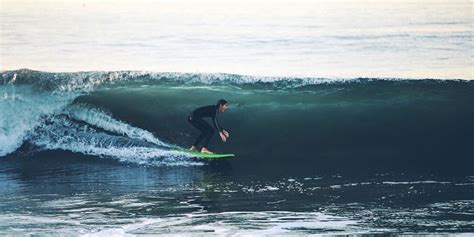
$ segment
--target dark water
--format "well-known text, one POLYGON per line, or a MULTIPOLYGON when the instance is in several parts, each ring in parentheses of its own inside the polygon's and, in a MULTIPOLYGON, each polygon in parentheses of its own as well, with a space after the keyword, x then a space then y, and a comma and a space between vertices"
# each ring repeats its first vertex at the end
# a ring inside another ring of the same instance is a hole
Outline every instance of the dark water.
POLYGON ((7 234, 114 235, 137 234, 295 235, 318 234, 340 235, 355 234, 468 234, 474 232, 473 190, 474 125, 474 83, 466 81, 390 79, 361 79, 339 80, 307 78, 261 78, 224 74, 154 74, 133 72, 47 73, 22 70, 2 73, 0 88, 3 95, 1 103, 0 170, 1 195, 0 231, 7 234), (196 107, 215 103, 220 97, 229 100, 229 110, 220 117, 222 126, 232 134, 227 143, 220 143, 215 137, 210 147, 214 151, 236 153, 236 158, 209 161, 196 159, 168 150, 173 146, 187 147, 197 134, 186 121, 186 115, 196 107))
POLYGON ((469 171, 465 170, 473 161, 474 148, 471 144, 474 138, 474 84, 465 82, 407 81, 375 81, 327 85, 313 85, 295 89, 276 89, 258 85, 251 88, 243 88, 221 85, 199 87, 189 86, 153 85, 142 88, 143 84, 97 92, 76 98, 75 103, 84 103, 110 111, 116 118, 147 130, 164 140, 187 147, 196 135, 185 119, 188 113, 201 105, 211 104, 220 97, 230 101, 230 110, 221 116, 223 127, 231 132, 231 138, 228 144, 219 144, 216 138, 211 147, 217 151, 231 151, 243 158, 233 167, 240 172, 264 173, 268 171, 268 175, 283 173, 303 173, 322 172, 326 170, 343 171, 355 171, 406 169, 469 171))

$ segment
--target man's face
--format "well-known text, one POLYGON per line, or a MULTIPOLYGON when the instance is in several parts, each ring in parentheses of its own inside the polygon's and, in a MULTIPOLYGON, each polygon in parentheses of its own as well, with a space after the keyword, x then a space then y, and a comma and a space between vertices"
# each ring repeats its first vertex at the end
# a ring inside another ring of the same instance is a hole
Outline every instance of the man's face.
POLYGON ((225 112, 227 110, 228 106, 227 104, 222 104, 224 105, 220 105, 219 110, 221 112, 225 112))

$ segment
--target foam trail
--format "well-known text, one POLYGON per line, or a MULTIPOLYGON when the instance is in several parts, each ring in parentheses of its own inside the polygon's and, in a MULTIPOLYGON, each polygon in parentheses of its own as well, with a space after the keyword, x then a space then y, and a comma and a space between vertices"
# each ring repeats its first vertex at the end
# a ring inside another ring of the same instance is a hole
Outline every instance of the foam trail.
POLYGON ((95 108, 87 107, 83 105, 77 105, 73 106, 70 106, 65 112, 68 116, 74 119, 85 122, 91 125, 101 128, 105 130, 123 135, 133 139, 137 139, 149 142, 160 146, 167 147, 175 147, 171 145, 161 141, 157 138, 150 132, 143 129, 137 128, 118 120, 113 118, 110 114, 95 108))
POLYGON ((188 155, 183 153, 171 151, 167 148, 164 148, 150 142, 117 135, 112 135, 98 131, 94 128, 88 125, 83 125, 71 120, 64 116, 56 116, 49 119, 42 125, 36 129, 31 139, 32 144, 52 150, 58 149, 96 156, 103 157, 111 157, 123 162, 145 165, 166 166, 181 166, 202 165, 202 163, 190 160, 188 155))

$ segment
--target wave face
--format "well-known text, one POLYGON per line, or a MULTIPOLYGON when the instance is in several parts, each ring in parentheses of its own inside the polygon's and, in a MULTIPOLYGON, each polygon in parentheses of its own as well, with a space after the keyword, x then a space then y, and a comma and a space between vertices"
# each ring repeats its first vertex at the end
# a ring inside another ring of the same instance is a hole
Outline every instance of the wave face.
POLYGON ((186 122, 186 115, 197 107, 214 103, 222 97, 230 101, 230 109, 220 117, 223 127, 231 133, 229 143, 221 144, 215 136, 210 148, 216 151, 236 153, 240 160, 233 165, 258 170, 281 169, 298 166, 298 169, 373 167, 405 167, 446 169, 450 167, 465 167, 472 162, 474 133, 474 82, 465 80, 355 79, 294 78, 255 77, 229 74, 196 74, 174 73, 122 72, 49 73, 27 70, 2 72, 0 80, 1 111, 0 118, 0 157, 22 151, 29 144, 41 149, 57 149, 103 157, 111 157, 125 162, 160 165, 198 165, 203 164, 168 150, 170 146, 188 147, 197 132, 186 122))

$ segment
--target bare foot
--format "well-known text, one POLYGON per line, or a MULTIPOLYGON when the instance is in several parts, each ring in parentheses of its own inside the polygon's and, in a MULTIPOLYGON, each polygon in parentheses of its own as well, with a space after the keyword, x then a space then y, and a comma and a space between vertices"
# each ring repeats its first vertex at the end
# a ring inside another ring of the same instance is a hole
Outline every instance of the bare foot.
POLYGON ((193 146, 188 150, 193 151, 198 151, 196 147, 197 146, 193 146))
POLYGON ((208 149, 204 147, 201 149, 201 153, 210 154, 214 154, 214 153, 208 150, 208 149))

